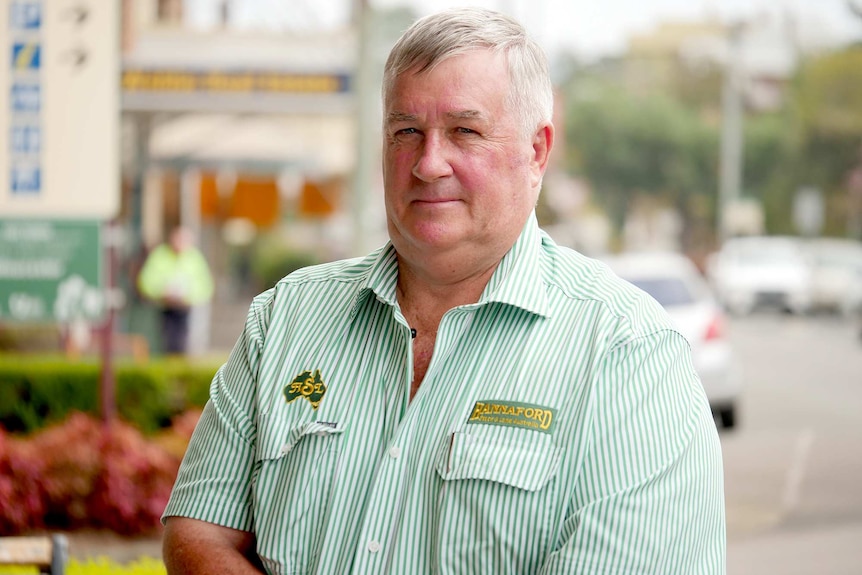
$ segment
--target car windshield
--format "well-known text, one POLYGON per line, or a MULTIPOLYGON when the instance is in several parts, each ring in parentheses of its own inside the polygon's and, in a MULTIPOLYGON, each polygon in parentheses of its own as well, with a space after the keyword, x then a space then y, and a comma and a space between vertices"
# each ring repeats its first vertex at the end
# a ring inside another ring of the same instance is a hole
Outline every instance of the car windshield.
POLYGON ((636 278, 629 281, 655 298, 663 307, 668 307, 691 304, 695 301, 694 296, 686 284, 682 280, 675 278, 636 278))

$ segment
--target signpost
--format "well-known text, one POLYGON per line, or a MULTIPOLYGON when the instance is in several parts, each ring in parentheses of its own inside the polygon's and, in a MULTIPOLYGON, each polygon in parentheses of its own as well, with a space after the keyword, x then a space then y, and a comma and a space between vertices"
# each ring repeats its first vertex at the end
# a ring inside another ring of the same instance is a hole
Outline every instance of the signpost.
POLYGON ((96 221, 32 220, 0 220, 0 322, 70 323, 76 321, 98 322, 104 318, 105 307, 104 273, 101 257, 93 257, 102 253, 101 224, 96 221))
POLYGON ((119 202, 119 2, 84 0, 0 0, 0 161, 0 217, 76 218, 109 219, 117 214, 119 202))
POLYGON ((107 422, 114 416, 112 360, 113 310, 107 295, 112 293, 111 270, 102 270, 106 252, 101 232, 103 224, 116 216, 119 206, 120 169, 119 156, 120 2, 111 0, 0 0, 0 323, 54 322, 68 327, 102 321, 102 417, 107 422))

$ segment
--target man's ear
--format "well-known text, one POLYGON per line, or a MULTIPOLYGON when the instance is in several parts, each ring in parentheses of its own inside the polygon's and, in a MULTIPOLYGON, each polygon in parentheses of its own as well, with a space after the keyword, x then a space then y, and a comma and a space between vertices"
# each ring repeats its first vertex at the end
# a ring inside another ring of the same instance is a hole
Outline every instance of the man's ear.
POLYGON ((534 187, 539 185, 547 167, 554 141, 554 126, 550 123, 545 123, 535 133, 532 140, 532 155, 531 159, 532 183, 534 187))

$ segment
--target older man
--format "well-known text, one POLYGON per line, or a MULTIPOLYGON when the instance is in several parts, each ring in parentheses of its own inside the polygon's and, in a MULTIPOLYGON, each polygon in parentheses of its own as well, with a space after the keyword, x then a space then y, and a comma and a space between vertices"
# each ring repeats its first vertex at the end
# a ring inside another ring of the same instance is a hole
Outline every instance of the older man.
POLYGON ((296 271, 254 300, 244 331, 227 363, 214 378, 210 400, 191 443, 166 512, 165 557, 170 573, 561 573, 716 574, 724 572, 724 523, 721 457, 716 431, 686 343, 654 301, 612 275, 603 265, 554 244, 537 226, 534 210, 554 138, 551 89, 545 57, 516 21, 495 12, 463 8, 432 15, 413 24, 392 50, 384 72, 384 184, 390 243, 366 257, 296 271))

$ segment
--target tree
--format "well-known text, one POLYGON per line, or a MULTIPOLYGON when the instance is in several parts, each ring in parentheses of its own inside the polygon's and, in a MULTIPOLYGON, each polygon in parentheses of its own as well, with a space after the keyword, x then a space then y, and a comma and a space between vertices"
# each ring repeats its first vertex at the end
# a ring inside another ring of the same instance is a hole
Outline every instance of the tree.
POLYGON ((685 235, 714 222, 716 187, 717 131, 691 111, 669 97, 657 95, 637 97, 604 82, 586 82, 570 93, 566 130, 570 169, 585 177, 593 185, 596 200, 607 212, 618 230, 636 197, 646 196, 661 203, 677 207, 683 217, 685 235))
POLYGON ((791 193, 801 186, 814 186, 823 192, 826 204, 825 232, 832 235, 846 235, 848 225, 848 207, 851 201, 848 176, 857 165, 862 141, 862 51, 862 46, 858 45, 805 61, 797 74, 790 92, 790 108, 796 125, 797 139, 791 158, 786 167, 793 180, 791 188, 785 193, 791 193))

